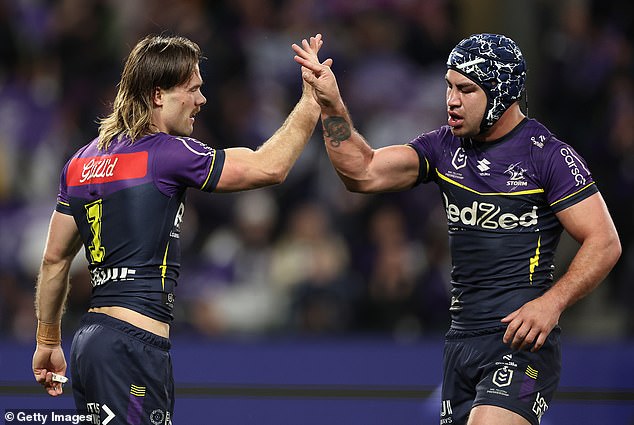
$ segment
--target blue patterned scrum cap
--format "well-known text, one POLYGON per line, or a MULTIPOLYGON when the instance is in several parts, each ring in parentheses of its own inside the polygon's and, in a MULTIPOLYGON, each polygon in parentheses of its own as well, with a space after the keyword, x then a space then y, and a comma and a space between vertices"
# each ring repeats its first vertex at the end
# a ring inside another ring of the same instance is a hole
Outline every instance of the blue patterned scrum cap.
POLYGON ((451 51, 446 66, 461 73, 478 84, 485 92, 487 96, 487 108, 481 126, 481 131, 484 131, 492 126, 513 103, 521 98, 525 88, 526 74, 526 63, 518 46, 512 39, 502 35, 484 33, 486 34, 476 34, 464 39, 451 51))

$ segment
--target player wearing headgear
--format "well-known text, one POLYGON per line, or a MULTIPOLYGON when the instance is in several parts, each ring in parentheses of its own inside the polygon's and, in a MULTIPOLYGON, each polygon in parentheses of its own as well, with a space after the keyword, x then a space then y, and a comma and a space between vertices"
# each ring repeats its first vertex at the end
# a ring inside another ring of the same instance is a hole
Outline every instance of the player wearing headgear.
POLYGON ((502 35, 488 34, 478 34, 462 40, 450 53, 447 63, 449 69, 455 70, 470 79, 481 87, 487 96, 486 110, 480 126, 482 133, 489 129, 498 121, 505 111, 521 98, 525 91, 526 71, 526 63, 518 46, 509 38, 502 35))
POLYGON ((544 125, 525 116, 518 103, 525 89, 526 64, 519 48, 509 37, 493 34, 475 34, 461 41, 449 55, 446 72, 448 125, 422 134, 407 144, 372 149, 354 128, 330 67, 319 62, 317 54, 306 41, 294 46, 296 61, 308 69, 302 77, 313 86, 320 106, 325 142, 330 159, 348 190, 367 193, 408 189, 421 183, 435 182, 439 187, 446 212, 452 261, 451 282, 452 288, 451 325, 446 337, 440 424, 498 425, 538 424, 549 405, 559 382, 560 364, 559 318, 562 311, 593 290, 602 281, 620 256, 621 248, 616 229, 585 161, 567 144, 557 139, 544 125), (554 283, 554 255, 563 228, 569 232, 581 245, 567 272, 554 283))

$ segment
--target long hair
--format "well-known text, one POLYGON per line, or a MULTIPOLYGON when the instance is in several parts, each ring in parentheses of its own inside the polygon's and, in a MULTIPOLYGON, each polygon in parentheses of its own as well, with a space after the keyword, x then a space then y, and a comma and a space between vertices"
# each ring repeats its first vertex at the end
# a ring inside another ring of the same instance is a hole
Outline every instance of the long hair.
POLYGON ((153 132, 152 125, 153 95, 157 88, 168 90, 188 81, 201 59, 201 51, 198 45, 185 37, 175 36, 148 36, 138 42, 131 52, 126 61, 113 105, 113 110, 111 114, 99 120, 99 135, 98 148, 105 151, 113 139, 128 136, 131 142, 153 132))

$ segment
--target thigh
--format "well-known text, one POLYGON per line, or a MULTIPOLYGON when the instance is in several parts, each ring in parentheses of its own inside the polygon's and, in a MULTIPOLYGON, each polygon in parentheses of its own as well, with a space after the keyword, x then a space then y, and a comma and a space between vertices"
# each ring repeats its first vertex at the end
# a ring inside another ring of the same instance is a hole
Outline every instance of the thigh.
MULTIPOLYGON (((463 333, 450 331, 445 346, 443 369, 442 403, 441 407, 440 424, 465 425, 471 415, 486 417, 493 417, 504 415, 517 419, 522 418, 530 424, 538 424, 541 417, 547 409, 559 382, 560 368, 560 359, 559 328, 555 328, 544 346, 536 354, 529 351, 514 351, 502 341, 504 331, 463 333)), ((500 424, 507 424, 502 416, 500 424)))
POLYGON ((473 408, 470 413, 467 425, 494 425, 498 424, 503 425, 530 425, 530 422, 525 418, 519 414, 509 410, 500 407, 488 405, 480 405, 473 408))
POLYGON ((476 394, 476 385, 478 381, 478 367, 482 355, 471 337, 455 338, 447 339, 445 343, 443 361, 442 401, 441 405, 440 420, 440 425, 466 425, 476 394))
MULTIPOLYGON (((488 342, 489 357, 482 365, 483 376, 476 385, 476 395, 473 406, 482 406, 497 407, 509 411, 509 417, 513 418, 515 413, 524 418, 526 422, 517 422, 538 425, 541 419, 553 397, 559 382, 561 360, 560 355, 559 328, 555 328, 542 348, 534 353, 527 350, 517 351, 512 351, 509 346, 502 342, 502 335, 497 335, 488 342)), ((497 409, 478 409, 480 415, 499 415, 504 414, 497 409)), ((473 424, 485 423, 494 424, 507 424, 504 420, 497 422, 473 422, 473 424)))
POLYGON ((173 411, 173 383, 170 352, 156 348, 120 331, 95 324, 81 328, 76 334, 71 351, 71 376, 77 409, 100 418, 101 424, 110 417, 109 425, 124 424, 144 424, 163 425, 170 424, 173 411))

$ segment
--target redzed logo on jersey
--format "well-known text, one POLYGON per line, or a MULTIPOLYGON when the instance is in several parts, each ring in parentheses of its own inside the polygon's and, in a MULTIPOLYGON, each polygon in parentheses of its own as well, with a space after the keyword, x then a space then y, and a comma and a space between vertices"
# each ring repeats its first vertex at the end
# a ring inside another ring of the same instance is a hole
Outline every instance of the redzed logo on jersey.
POLYGON ((145 151, 127 154, 120 154, 83 158, 74 158, 69 165, 66 180, 68 186, 79 186, 89 184, 98 184, 144 177, 147 173, 148 152, 145 151))

